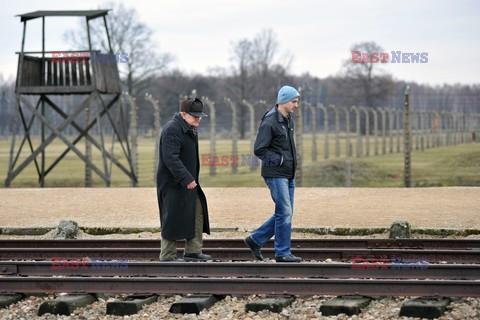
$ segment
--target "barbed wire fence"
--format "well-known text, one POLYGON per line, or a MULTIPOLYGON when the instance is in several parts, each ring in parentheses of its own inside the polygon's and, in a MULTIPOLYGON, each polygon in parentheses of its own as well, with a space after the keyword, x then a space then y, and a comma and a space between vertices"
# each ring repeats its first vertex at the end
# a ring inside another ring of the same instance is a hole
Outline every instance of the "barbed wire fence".
MULTIPOLYGON (((478 135, 480 128, 480 114, 438 110, 427 111, 419 109, 410 98, 408 122, 403 109, 383 106, 376 107, 333 105, 326 106, 320 103, 302 102, 299 110, 296 114, 295 136, 299 161, 297 171, 297 186, 302 186, 303 164, 335 159, 344 160, 358 159, 405 152, 406 139, 408 135, 408 144, 413 152, 423 152, 429 149, 462 144, 479 142, 478 135), (405 125, 409 126, 411 131, 406 135, 405 125), (323 149, 323 155, 319 154, 323 149), (308 155, 309 159, 304 158, 308 155)), ((208 121, 202 124, 201 139, 208 138, 210 156, 216 156, 218 139, 231 140, 231 156, 239 157, 238 114, 242 109, 240 105, 245 106, 249 113, 248 138, 250 158, 238 160, 248 161, 252 171, 258 169, 259 165, 254 165, 253 145, 261 117, 271 107, 264 101, 238 101, 225 97, 221 102, 202 96, 205 105, 209 113, 208 121), (231 122, 222 125, 230 130, 218 130, 218 118, 227 114, 231 122)), ((155 147, 152 151, 153 165, 152 171, 154 176, 158 165, 158 141, 161 131, 161 120, 172 118, 164 113, 165 107, 158 98, 148 94, 143 98, 153 106, 153 135, 155 147)), ((138 153, 138 136, 145 132, 138 130, 138 105, 134 98, 124 94, 124 98, 130 106, 129 135, 134 156, 133 161, 136 175, 139 176, 138 153)), ((209 166, 209 176, 217 176, 216 166, 209 166)), ((238 174, 238 168, 232 167, 231 174, 238 174)), ((194 90, 191 95, 199 96, 194 90)), ((352 171, 349 165, 348 172, 352 171)))

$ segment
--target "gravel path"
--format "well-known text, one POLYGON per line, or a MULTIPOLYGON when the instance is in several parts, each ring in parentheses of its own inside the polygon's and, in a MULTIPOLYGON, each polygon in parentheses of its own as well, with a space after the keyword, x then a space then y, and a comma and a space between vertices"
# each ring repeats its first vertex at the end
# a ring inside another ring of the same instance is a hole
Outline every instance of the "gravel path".
MULTIPOLYGON (((347 227, 389 227, 394 220, 408 220, 414 228, 451 228, 455 229, 480 228, 480 188, 470 187, 449 187, 440 188, 297 188, 295 198, 295 211, 293 223, 295 227, 315 227, 324 226, 347 227)), ((77 221, 80 226, 101 227, 159 227, 159 219, 155 188, 99 188, 9 189, 1 188, 0 193, 0 227, 27 227, 40 226, 55 227, 61 219, 69 219, 77 221)), ((209 206, 211 227, 252 228, 258 227, 273 211, 273 204, 267 188, 207 188, 205 191, 209 206)))

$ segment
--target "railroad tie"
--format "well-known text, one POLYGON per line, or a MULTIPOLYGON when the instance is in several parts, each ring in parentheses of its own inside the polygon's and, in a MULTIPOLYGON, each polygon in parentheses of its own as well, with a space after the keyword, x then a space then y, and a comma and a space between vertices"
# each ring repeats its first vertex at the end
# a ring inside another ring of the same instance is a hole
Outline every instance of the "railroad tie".
POLYGON ((329 300, 322 304, 319 310, 324 316, 330 316, 337 315, 343 313, 349 316, 356 315, 360 313, 362 308, 368 306, 372 299, 370 297, 356 296, 342 296, 329 300))
POLYGON ((450 298, 432 298, 420 297, 415 299, 407 301, 403 303, 400 312, 399 316, 414 317, 432 319, 439 317, 445 312, 446 308, 450 302, 450 298))
POLYGON ((40 306, 38 312, 38 316, 48 313, 55 315, 70 315, 75 309, 89 305, 97 301, 94 296, 89 294, 85 294, 83 295, 75 295, 67 296, 44 302, 40 306))
POLYGON ((212 295, 195 295, 191 296, 185 297, 178 301, 172 304, 169 311, 171 313, 179 313, 184 314, 188 313, 190 314, 194 313, 198 315, 203 309, 208 309, 218 301, 219 297, 212 295))
POLYGON ((157 301, 158 297, 157 295, 149 296, 143 296, 133 295, 128 297, 124 300, 119 300, 107 303, 107 309, 106 314, 111 315, 122 316, 135 314, 139 312, 143 307, 144 305, 151 304, 157 301))
POLYGON ((295 299, 296 298, 288 296, 289 297, 273 297, 261 299, 247 303, 245 307, 246 312, 253 311, 251 312, 268 311, 275 313, 279 313, 282 312, 283 308, 287 307, 292 304, 295 299))
POLYGON ((2 294, 4 295, 0 295, 0 308, 5 308, 9 306, 11 304, 13 304, 23 299, 23 295, 21 294, 2 294))

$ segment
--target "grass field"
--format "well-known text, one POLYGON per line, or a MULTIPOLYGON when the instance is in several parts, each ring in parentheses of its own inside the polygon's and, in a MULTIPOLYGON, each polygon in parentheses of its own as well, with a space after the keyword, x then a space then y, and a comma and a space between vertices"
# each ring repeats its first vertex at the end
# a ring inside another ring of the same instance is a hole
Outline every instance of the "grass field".
MULTIPOLYGON (((438 186, 480 186, 480 143, 470 143, 453 146, 448 146, 420 151, 414 150, 412 157, 412 168, 413 186, 421 187, 438 186)), ((336 187, 345 185, 345 152, 346 144, 343 138, 340 143, 342 158, 334 158, 335 142, 333 136, 329 142, 330 159, 324 160, 323 137, 317 137, 317 162, 311 162, 312 144, 311 135, 304 135, 303 187, 336 187)), ((357 158, 352 156, 352 187, 403 187, 403 153, 388 153, 384 155, 357 158)), ((200 181, 203 187, 251 187, 264 186, 263 180, 260 176, 260 167, 253 171, 248 166, 239 166, 237 174, 232 174, 232 166, 218 166, 216 176, 209 176, 209 167, 203 166, 200 181)), ((85 165, 72 151, 66 156, 46 178, 46 187, 84 187, 85 165)), ((154 139, 141 137, 138 141, 139 162, 139 187, 154 187, 154 139)), ((38 187, 38 177, 33 161, 28 167, 13 180, 11 187, 38 187)), ((2 187, 7 174, 7 170, 10 145, 10 139, 0 138, 0 179, 2 187)), ((46 168, 65 149, 65 145, 57 139, 47 148, 46 159, 46 168)), ((114 166, 112 173, 112 187, 128 187, 130 183, 126 175, 114 166)), ((216 146, 216 156, 231 155, 231 142, 227 140, 219 140, 216 146)), ((249 140, 239 140, 238 147, 238 154, 249 154, 249 140)), ((127 162, 123 156, 120 145, 116 143, 114 152, 118 160, 127 167, 127 162)), ((100 151, 93 148, 94 163, 103 171, 100 151)), ((210 153, 209 140, 200 140, 200 154, 210 153)), ((95 187, 105 186, 102 179, 93 173, 95 187)), ((26 144, 17 165, 23 161, 30 152, 26 144)), ((80 141, 76 146, 83 152, 86 146, 80 141)), ((373 154, 373 139, 371 139, 370 154, 373 154)), ((35 139, 32 144, 39 145, 39 140, 35 139)), ((355 148, 355 138, 350 142, 355 148)), ((387 152, 389 151, 389 145, 387 140, 387 152)))

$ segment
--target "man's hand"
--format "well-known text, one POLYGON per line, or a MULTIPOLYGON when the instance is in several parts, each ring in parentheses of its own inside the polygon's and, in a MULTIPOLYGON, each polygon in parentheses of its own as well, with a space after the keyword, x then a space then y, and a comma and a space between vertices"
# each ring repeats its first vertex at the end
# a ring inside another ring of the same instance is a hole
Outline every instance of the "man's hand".
POLYGON ((193 181, 187 185, 187 189, 191 189, 190 190, 195 188, 197 185, 198 184, 194 181, 193 181))

